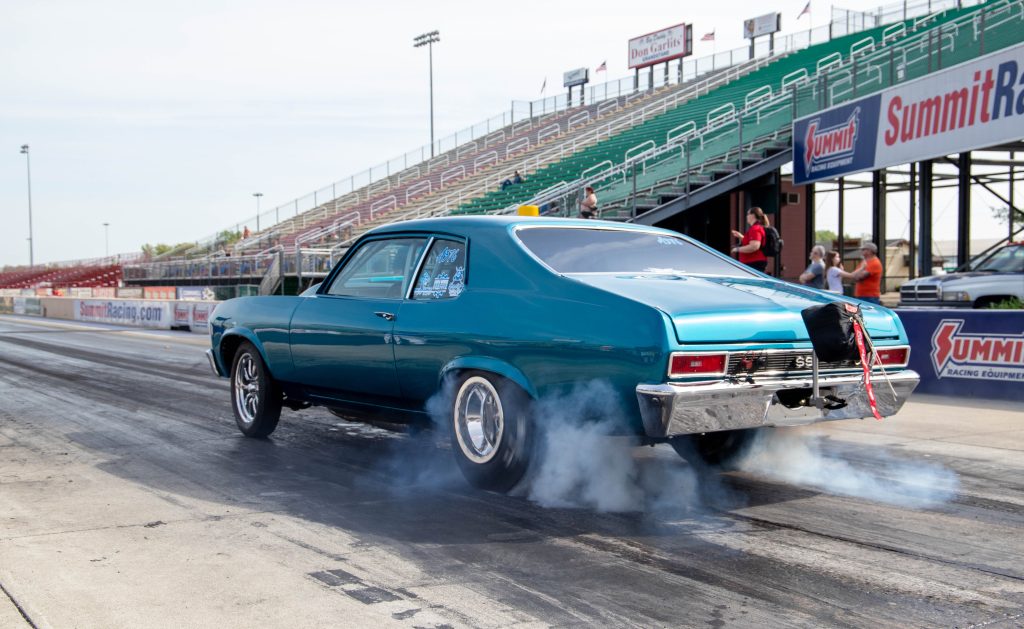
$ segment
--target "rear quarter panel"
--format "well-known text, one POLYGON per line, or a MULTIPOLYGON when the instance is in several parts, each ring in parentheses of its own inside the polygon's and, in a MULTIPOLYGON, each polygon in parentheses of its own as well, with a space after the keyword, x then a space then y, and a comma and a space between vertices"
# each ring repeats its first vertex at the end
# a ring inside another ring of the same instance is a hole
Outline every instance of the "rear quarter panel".
POLYGON ((246 297, 229 300, 219 305, 211 317, 211 343, 216 358, 223 369, 223 373, 230 373, 232 352, 242 338, 256 345, 275 380, 290 381, 293 369, 288 330, 292 314, 303 297, 266 296, 262 297, 246 297))

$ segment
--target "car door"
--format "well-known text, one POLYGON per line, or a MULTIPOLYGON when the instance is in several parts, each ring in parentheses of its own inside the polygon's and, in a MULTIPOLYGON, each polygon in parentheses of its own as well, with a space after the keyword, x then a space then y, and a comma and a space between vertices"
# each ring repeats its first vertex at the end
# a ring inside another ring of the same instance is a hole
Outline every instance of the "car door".
POLYGON ((423 402, 437 391, 439 371, 454 357, 471 353, 466 333, 468 318, 481 317, 483 313, 468 312, 459 299, 466 287, 468 278, 467 243, 454 237, 439 236, 431 241, 430 247, 417 273, 415 282, 394 329, 396 365, 402 394, 407 400, 423 402))
POLYGON ((317 293, 303 300, 292 317, 289 334, 296 379, 313 395, 356 401, 370 399, 399 397, 394 360, 392 329, 413 272, 420 260, 427 238, 408 235, 365 240, 317 293))

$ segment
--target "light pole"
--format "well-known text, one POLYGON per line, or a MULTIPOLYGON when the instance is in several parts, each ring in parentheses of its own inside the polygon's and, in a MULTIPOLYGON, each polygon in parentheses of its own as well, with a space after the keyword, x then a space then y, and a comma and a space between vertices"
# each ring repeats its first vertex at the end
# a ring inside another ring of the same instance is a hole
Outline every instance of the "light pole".
POLYGON ((256 217, 256 232, 260 232, 260 200, 263 195, 260 191, 252 194, 256 199, 257 214, 256 217))
POLYGON ((104 226, 105 236, 105 257, 109 257, 109 222, 105 222, 101 224, 104 226))
POLYGON ((433 102, 432 58, 432 44, 440 41, 439 36, 439 31, 436 30, 420 35, 414 38, 414 47, 428 46, 429 58, 430 102, 430 129, 431 151, 431 157, 434 157, 434 125, 433 102))
POLYGON ((29 231, 29 238, 28 236, 30 259, 30 267, 34 266, 33 228, 32 227, 32 206, 31 183, 29 144, 23 144, 20 148, 20 153, 26 156, 27 179, 28 201, 29 231))

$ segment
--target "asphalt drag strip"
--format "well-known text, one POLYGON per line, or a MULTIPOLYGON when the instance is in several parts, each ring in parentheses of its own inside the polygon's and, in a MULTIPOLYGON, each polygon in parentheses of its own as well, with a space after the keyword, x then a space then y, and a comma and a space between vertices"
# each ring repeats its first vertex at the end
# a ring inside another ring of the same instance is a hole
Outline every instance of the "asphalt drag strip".
MULTIPOLYGON (((1024 427, 1019 406, 918 397, 900 415, 882 422, 840 422, 802 431, 797 445, 813 447, 795 476, 693 469, 666 446, 629 451, 642 476, 659 479, 693 478, 685 500, 644 511, 602 512, 591 508, 541 507, 527 495, 501 496, 469 490, 436 434, 407 435, 346 421, 320 409, 286 412, 271 440, 249 440, 237 433, 229 404, 227 381, 212 377, 196 335, 131 333, 111 328, 44 327, 11 316, 0 321, 0 626, 76 627, 511 626, 854 626, 1024 626, 1024 427), (924 503, 904 504, 899 495, 920 496, 921 470, 940 472, 956 484, 924 503), (849 477, 867 477, 872 485, 843 483, 849 477)), ((793 463, 790 450, 782 449, 780 469, 793 463)))

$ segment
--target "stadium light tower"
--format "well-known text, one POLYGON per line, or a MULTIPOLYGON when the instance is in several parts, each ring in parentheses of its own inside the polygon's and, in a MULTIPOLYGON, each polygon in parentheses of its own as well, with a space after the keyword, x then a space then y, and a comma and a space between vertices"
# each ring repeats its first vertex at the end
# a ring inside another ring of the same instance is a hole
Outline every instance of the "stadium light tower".
POLYGON ((439 36, 439 31, 436 30, 420 35, 414 38, 414 47, 428 46, 429 58, 429 73, 430 95, 430 129, 431 151, 431 157, 434 157, 434 124, 433 101, 432 44, 440 41, 439 36))
POLYGON ((264 193, 256 192, 252 194, 256 199, 256 206, 257 210, 256 221, 256 231, 259 232, 260 230, 260 200, 264 193))
POLYGON ((109 257, 109 228, 110 222, 105 222, 101 224, 104 226, 105 236, 105 257, 109 257))
POLYGON ((34 266, 34 253, 33 240, 32 217, 31 177, 29 147, 28 143, 20 146, 20 153, 26 156, 27 179, 28 201, 29 233, 28 237, 30 258, 30 267, 34 266))

